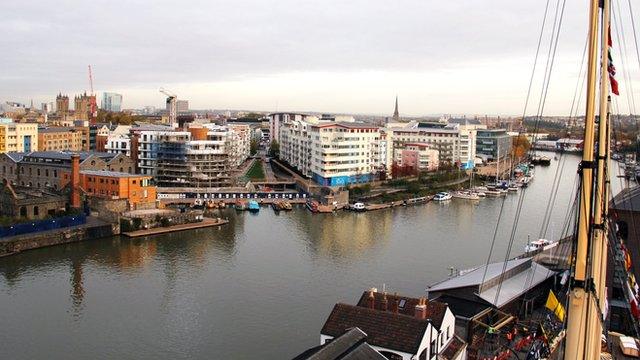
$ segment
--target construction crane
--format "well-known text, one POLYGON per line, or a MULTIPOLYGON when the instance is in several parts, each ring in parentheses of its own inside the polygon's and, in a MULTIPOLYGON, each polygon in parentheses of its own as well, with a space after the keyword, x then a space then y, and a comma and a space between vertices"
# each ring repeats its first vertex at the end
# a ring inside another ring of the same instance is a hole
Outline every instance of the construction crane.
POLYGON ((97 117, 97 109, 96 96, 94 92, 92 70, 91 65, 88 65, 88 72, 90 87, 90 118, 89 120, 93 123, 94 123, 97 117))
POLYGON ((167 106, 167 108, 169 111, 169 123, 173 126, 177 121, 177 95, 162 87, 158 90, 162 93, 167 96, 166 102, 167 106))

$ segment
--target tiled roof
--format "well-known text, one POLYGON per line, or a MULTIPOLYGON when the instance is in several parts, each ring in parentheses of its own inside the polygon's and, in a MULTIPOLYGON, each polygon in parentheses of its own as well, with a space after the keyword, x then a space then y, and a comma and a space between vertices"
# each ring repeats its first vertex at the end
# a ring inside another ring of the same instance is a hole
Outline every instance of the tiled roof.
MULTIPOLYGON (((413 317, 415 313, 415 308, 419 303, 421 299, 388 294, 386 294, 387 302, 387 311, 390 311, 392 303, 397 300, 398 304, 398 313, 401 314, 413 317)), ((440 329, 447 309, 447 304, 435 301, 427 301, 427 310, 426 319, 430 319, 436 328, 440 329)), ((384 293, 374 292, 374 308, 378 310, 382 310, 382 301, 385 296, 384 293)), ((369 291, 365 291, 358 302, 357 306, 363 307, 367 307, 367 299, 369 296, 369 291)))
POLYGON ((322 329, 320 334, 336 337, 341 335, 348 329, 357 327, 366 333, 368 338, 367 342, 372 345, 412 354, 416 354, 429 324, 429 320, 423 320, 410 316, 381 311, 353 305, 338 303, 334 307, 322 329))
POLYGON ((343 334, 328 343, 308 350, 293 359, 294 360, 332 360, 336 359, 349 360, 384 360, 388 359, 371 347, 366 341, 367 336, 363 331, 356 327, 348 330, 343 334))
POLYGON ((108 153, 104 152, 92 152, 84 151, 80 152, 62 151, 35 151, 24 155, 25 157, 42 158, 55 159, 59 159, 63 160, 70 159, 72 154, 77 154, 80 156, 80 160, 83 161, 90 157, 90 156, 94 155, 100 158, 108 160, 117 156, 117 154, 108 153))

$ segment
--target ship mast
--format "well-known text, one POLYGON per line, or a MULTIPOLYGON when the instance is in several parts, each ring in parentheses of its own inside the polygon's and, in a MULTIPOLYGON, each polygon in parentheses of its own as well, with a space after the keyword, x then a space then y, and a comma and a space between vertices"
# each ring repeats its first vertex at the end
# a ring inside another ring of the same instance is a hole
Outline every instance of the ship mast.
POLYGON ((605 305, 605 286, 607 251, 606 247, 607 229, 606 225, 607 193, 605 178, 609 151, 608 104, 608 48, 609 0, 590 0, 588 50, 587 87, 583 157, 580 168, 581 181, 577 239, 577 249, 575 255, 574 269, 569 296, 569 305, 567 320, 565 359, 600 359, 600 342, 602 331, 602 310, 605 305), (599 5, 602 5, 601 54, 600 89, 598 139, 597 159, 595 158, 596 92, 598 52, 598 25, 599 5), (594 185, 594 169, 597 177, 594 185))

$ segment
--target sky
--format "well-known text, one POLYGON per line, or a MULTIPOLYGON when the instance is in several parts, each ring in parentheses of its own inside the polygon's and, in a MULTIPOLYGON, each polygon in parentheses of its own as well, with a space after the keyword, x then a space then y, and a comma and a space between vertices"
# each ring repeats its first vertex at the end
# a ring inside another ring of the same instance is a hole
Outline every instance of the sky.
MULTIPOLYGON (((124 94, 124 108, 164 107, 164 96, 157 90, 163 86, 189 102, 192 109, 247 109, 263 111, 313 111, 339 113, 392 114, 396 94, 399 98, 401 115, 414 116, 435 114, 522 115, 545 8, 545 0, 467 0, 447 1, 425 0, 313 0, 266 0, 96 1, 68 0, 47 1, 25 0, 3 2, 0 26, 0 100, 39 103, 53 100, 58 92, 71 95, 89 90, 87 66, 92 65, 95 92, 109 91, 124 94)), ((587 1, 568 0, 544 113, 550 115, 568 115, 578 78, 587 26, 587 1)), ((542 86, 541 81, 548 50, 552 19, 558 0, 550 0, 546 32, 527 114, 535 113, 542 86)), ((626 19, 629 70, 639 107, 640 71, 629 23, 626 19)), ((621 19, 629 18, 626 1, 620 1, 621 19)), ((640 14, 639 3, 634 12, 640 14)))

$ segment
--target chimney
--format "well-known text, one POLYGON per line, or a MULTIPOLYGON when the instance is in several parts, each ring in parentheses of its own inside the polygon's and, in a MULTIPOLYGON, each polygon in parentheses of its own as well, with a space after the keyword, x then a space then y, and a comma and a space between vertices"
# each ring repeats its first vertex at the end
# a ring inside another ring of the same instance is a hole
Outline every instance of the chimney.
POLYGON ((391 312, 398 314, 399 310, 399 303, 397 293, 394 293, 394 298, 391 304, 391 312))
POLYGON ((80 156, 77 154, 71 154, 71 180, 70 184, 71 190, 71 207, 77 209, 81 208, 80 193, 80 156))
POLYGON ((383 311, 387 311, 388 307, 388 302, 386 294, 386 292, 385 292, 381 301, 381 310, 383 311))
POLYGON ((369 292, 369 294, 367 300, 367 307, 371 309, 375 309, 375 301, 374 292, 374 288, 372 288, 369 292))
POLYGON ((415 306, 415 317, 422 320, 426 319, 426 315, 427 311, 426 302, 424 298, 420 298, 419 303, 419 304, 415 306))

